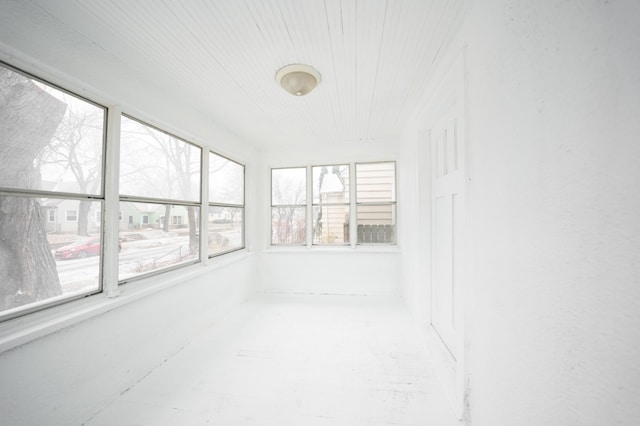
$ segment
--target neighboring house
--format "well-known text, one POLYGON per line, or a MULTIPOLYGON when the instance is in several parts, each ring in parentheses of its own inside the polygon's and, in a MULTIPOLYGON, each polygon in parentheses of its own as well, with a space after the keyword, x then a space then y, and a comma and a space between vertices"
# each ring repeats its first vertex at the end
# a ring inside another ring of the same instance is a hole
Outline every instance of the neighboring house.
POLYGON ((319 192, 320 199, 318 204, 315 208, 321 209, 322 223, 314 226, 314 231, 322 243, 349 242, 349 237, 348 232, 349 206, 345 197, 345 178, 341 179, 335 173, 329 173, 324 176, 319 192))
POLYGON ((390 203, 391 199, 395 199, 395 163, 367 164, 367 170, 360 172, 357 181, 357 203, 373 203, 366 205, 359 205, 357 213, 357 223, 360 225, 393 225, 395 222, 395 209, 390 203))
MULTIPOLYGON (((77 233, 79 216, 79 201, 66 199, 46 199, 40 203, 41 211, 47 233, 72 234, 77 233)), ((88 214, 88 225, 87 229, 89 233, 99 233, 101 228, 101 202, 92 202, 88 214)))
MULTIPOLYGON (((49 198, 41 201, 40 206, 47 233, 70 234, 76 234, 78 229, 79 213, 80 202, 78 200, 57 198, 49 198)), ((63 193, 78 193, 78 185, 73 182, 42 181, 40 184, 41 189, 63 193)), ((88 213, 87 230, 90 233, 99 233, 101 226, 100 216, 101 202, 92 202, 88 213)))
POLYGON ((216 209, 215 211, 209 211, 208 215, 208 219, 210 223, 214 223, 229 222, 233 220, 234 218, 230 210, 225 208, 220 209, 216 209))
POLYGON ((59 221, 63 210, 60 206, 60 204, 65 201, 61 199, 48 199, 40 204, 42 216, 45 224, 45 228, 47 233, 63 233, 62 225, 59 221))
MULTIPOLYGON (((162 227, 165 219, 166 207, 154 204, 132 203, 121 203, 122 211, 121 210, 122 218, 120 222, 120 230, 132 230, 148 228, 157 229, 162 227)), ((170 227, 186 227, 188 223, 188 215, 186 206, 177 206, 171 206, 170 214, 171 216, 170 223, 170 227)))
MULTIPOLYGON (((169 226, 173 228, 188 227, 188 212, 186 206, 180 206, 172 205, 170 211, 170 219, 169 226)), ((156 213, 158 220, 156 226, 161 228, 164 222, 165 218, 166 210, 165 206, 158 206, 156 209, 156 213)))
MULTIPOLYGON (((77 233, 79 214, 79 204, 78 200, 58 199, 46 199, 39 204, 47 233, 70 234, 77 233)), ((152 204, 143 204, 121 203, 119 214, 119 231, 137 230, 147 228, 157 229, 162 227, 165 215, 165 207, 152 204)), ((92 234, 99 233, 102 226, 102 213, 101 209, 102 203, 98 202, 93 202, 88 214, 88 232, 92 234)), ((171 228, 180 227, 186 227, 188 223, 188 214, 185 206, 172 206, 170 224, 171 228)))

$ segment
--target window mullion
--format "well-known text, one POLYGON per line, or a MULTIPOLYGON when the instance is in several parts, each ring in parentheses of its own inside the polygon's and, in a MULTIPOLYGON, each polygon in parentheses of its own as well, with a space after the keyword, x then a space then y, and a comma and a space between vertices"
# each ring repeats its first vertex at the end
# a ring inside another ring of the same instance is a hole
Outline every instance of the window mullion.
POLYGON ((200 185, 201 189, 200 202, 201 202, 200 213, 200 221, 199 225, 200 229, 199 233, 200 243, 200 261, 207 265, 209 257, 208 248, 208 220, 210 208, 208 203, 209 201, 209 151, 203 150, 201 160, 201 181, 200 185))
POLYGON ((349 188, 350 212, 349 216, 350 220, 349 231, 350 244, 352 248, 356 248, 357 242, 357 211, 356 202, 357 204, 356 196, 357 192, 356 171, 355 163, 350 163, 350 183, 349 188))
POLYGON ((306 234, 306 247, 309 248, 312 246, 313 240, 313 196, 312 167, 307 165, 306 170, 306 234))
POLYGON ((121 109, 117 107, 108 108, 107 122, 105 163, 110 165, 104 169, 104 192, 103 237, 104 241, 102 286, 106 297, 115 297, 119 296, 118 279, 118 249, 119 227, 119 184, 121 109))

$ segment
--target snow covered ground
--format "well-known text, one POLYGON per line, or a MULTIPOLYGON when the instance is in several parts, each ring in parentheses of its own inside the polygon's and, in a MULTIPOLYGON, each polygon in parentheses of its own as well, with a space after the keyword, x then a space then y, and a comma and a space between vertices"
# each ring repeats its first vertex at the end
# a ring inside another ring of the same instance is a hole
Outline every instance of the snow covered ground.
MULTIPOLYGON (((155 229, 144 229, 137 232, 126 232, 120 233, 121 248, 119 255, 119 280, 122 280, 183 263, 192 262, 198 258, 198 253, 190 254, 189 249, 189 238, 187 228, 172 232, 166 232, 155 229)), ((96 291, 99 287, 100 256, 94 256, 80 259, 56 260, 57 270, 61 285, 65 294, 96 291)), ((210 234, 209 252, 213 254, 242 246, 242 234, 240 229, 220 229, 210 234)))

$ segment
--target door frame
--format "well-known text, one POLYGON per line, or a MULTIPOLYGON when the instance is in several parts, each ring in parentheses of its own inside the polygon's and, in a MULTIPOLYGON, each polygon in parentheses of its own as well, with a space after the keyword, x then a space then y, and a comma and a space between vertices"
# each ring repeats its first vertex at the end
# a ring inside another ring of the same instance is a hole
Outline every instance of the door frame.
POLYGON ((464 421, 470 421, 469 399, 470 387, 468 363, 469 341, 468 333, 469 315, 469 292, 471 287, 469 270, 471 263, 468 254, 469 241, 470 207, 468 145, 466 128, 467 124, 467 98, 465 52, 463 48, 436 79, 437 83, 430 95, 430 101, 426 116, 427 120, 429 152, 429 191, 431 226, 431 275, 429 283, 430 289, 430 323, 428 328, 427 339, 430 357, 447 396, 457 417, 464 421), (456 269, 454 292, 456 304, 455 315, 455 336, 448 336, 449 340, 455 339, 454 348, 449 348, 435 326, 433 321, 434 309, 434 275, 436 254, 433 240, 436 236, 435 222, 436 218, 435 201, 440 193, 433 168, 437 160, 435 150, 437 141, 436 128, 452 110, 455 118, 455 130, 458 141, 457 155, 460 166, 460 176, 455 177, 462 190, 461 222, 458 227, 460 234, 460 244, 454 249, 456 269))

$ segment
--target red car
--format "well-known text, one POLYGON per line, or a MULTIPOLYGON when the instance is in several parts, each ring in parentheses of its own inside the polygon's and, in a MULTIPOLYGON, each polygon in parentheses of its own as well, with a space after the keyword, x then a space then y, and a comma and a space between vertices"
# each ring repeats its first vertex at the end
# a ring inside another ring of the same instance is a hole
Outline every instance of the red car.
MULTIPOLYGON (((68 245, 66 245, 55 250, 54 255, 56 259, 86 258, 88 256, 99 255, 101 250, 100 239, 99 237, 92 238, 81 240, 68 245)), ((118 249, 120 252, 121 246, 120 241, 118 241, 118 249)))

